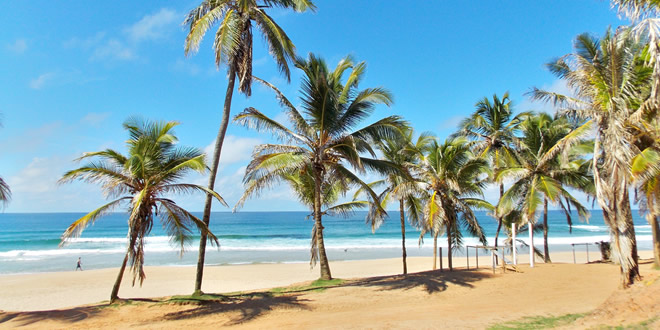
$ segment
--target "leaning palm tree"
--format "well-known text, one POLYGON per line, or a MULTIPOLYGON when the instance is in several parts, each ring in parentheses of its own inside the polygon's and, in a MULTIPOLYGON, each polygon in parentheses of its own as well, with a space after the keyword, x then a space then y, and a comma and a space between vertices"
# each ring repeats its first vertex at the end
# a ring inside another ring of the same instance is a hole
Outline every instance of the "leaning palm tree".
MULTIPOLYGON (((183 24, 190 28, 185 43, 185 54, 188 55, 197 51, 206 32, 215 24, 219 25, 213 46, 215 51, 215 62, 218 67, 224 63, 228 69, 227 75, 228 80, 220 126, 215 142, 208 187, 212 191, 215 184, 221 152, 230 116, 231 104, 236 77, 239 82, 238 90, 247 96, 251 96, 253 51, 253 23, 261 31, 272 55, 282 73, 290 80, 289 62, 295 57, 295 47, 287 35, 265 11, 269 8, 274 8, 292 9, 297 12, 301 12, 315 8, 311 0, 228 0, 224 1, 208 0, 203 0, 199 6, 188 13, 183 24)), ((201 234, 195 285, 195 294, 201 294, 203 271, 207 238, 201 234)), ((207 195, 204 210, 203 221, 209 225, 212 202, 212 195, 207 195)))
POLYGON ((481 198, 486 182, 481 177, 488 174, 488 165, 485 159, 473 156, 469 144, 465 138, 459 137, 446 140, 443 144, 433 141, 417 170, 422 184, 430 197, 425 198, 424 213, 424 226, 422 230, 422 236, 427 232, 432 232, 434 239, 442 232, 447 234, 448 256, 448 266, 452 271, 452 250, 456 247, 460 247, 463 242, 462 228, 473 236, 478 238, 482 244, 486 245, 486 238, 482 228, 473 210, 475 208, 493 210, 492 205, 481 198))
MULTIPOLYGON (((516 134, 519 126, 523 119, 531 114, 525 111, 514 116, 514 110, 507 91, 501 99, 495 94, 492 98, 492 102, 486 96, 476 104, 476 109, 472 115, 461 122, 459 130, 454 136, 463 136, 471 139, 476 154, 488 160, 494 173, 509 166, 514 161, 516 134)), ((498 247, 498 239, 504 215, 496 211, 501 208, 496 208, 493 213, 498 225, 494 240, 494 246, 498 247)), ((499 199, 504 193, 504 182, 499 182, 499 199)), ((496 182, 495 178, 491 176, 491 182, 496 182)))
POLYGON ((407 274, 407 264, 406 259, 407 255, 405 241, 405 234, 406 214, 410 223, 417 225, 421 223, 422 217, 421 200, 418 195, 420 191, 411 191, 408 189, 397 189, 405 183, 413 182, 414 178, 408 169, 420 160, 419 153, 415 150, 420 150, 433 140, 433 136, 428 133, 424 133, 419 136, 416 142, 413 142, 413 129, 409 128, 404 130, 401 134, 392 139, 384 139, 377 142, 377 148, 382 154, 381 159, 394 164, 401 169, 401 173, 390 173, 383 179, 370 184, 371 188, 385 185, 383 192, 379 195, 382 207, 386 210, 387 204, 391 201, 397 201, 399 205, 399 210, 402 241, 402 256, 403 274, 407 274))
POLYGON ((71 239, 79 236, 85 228, 121 205, 128 205, 128 235, 127 250, 111 293, 111 303, 118 299, 118 293, 126 265, 130 259, 134 285, 137 278, 141 286, 145 276, 143 268, 145 240, 154 225, 154 217, 159 218, 172 241, 178 244, 183 252, 185 243, 190 237, 194 225, 213 243, 217 245, 217 239, 209 230, 206 224, 191 213, 178 205, 170 198, 170 194, 200 192, 213 195, 220 203, 226 205, 223 199, 215 192, 199 185, 178 182, 187 172, 194 171, 202 173, 206 170, 205 155, 196 148, 176 147, 177 138, 173 134, 172 129, 179 123, 175 122, 164 122, 152 123, 130 118, 124 123, 124 127, 129 133, 130 138, 127 142, 128 156, 109 148, 103 151, 86 153, 77 160, 92 159, 82 167, 66 172, 60 180, 60 183, 70 182, 76 179, 91 183, 101 184, 105 194, 115 200, 98 208, 72 223, 62 235, 61 245, 65 244, 71 239))
POLYGON ((512 180, 512 185, 504 194, 500 202, 502 209, 508 212, 513 209, 520 210, 522 218, 522 225, 535 223, 536 211, 543 205, 544 262, 550 262, 548 243, 548 201, 564 210, 569 226, 572 226, 571 213, 571 208, 575 208, 583 221, 588 221, 589 212, 565 187, 570 187, 593 196, 593 177, 588 174, 587 167, 581 157, 590 152, 590 143, 581 138, 589 133, 589 126, 585 126, 572 131, 572 124, 565 118, 553 118, 544 112, 523 121, 520 126, 522 134, 517 153, 517 166, 511 166, 498 172, 497 177, 499 182, 507 179, 512 180), (574 146, 562 154, 558 154, 559 145, 564 145, 570 142, 574 146), (576 141, 567 141, 574 138, 576 141))
POLYGON ((613 34, 609 29, 601 40, 586 34, 578 35, 575 44, 575 52, 564 56, 548 64, 550 71, 565 81, 575 97, 534 89, 530 92, 534 99, 548 101, 558 106, 561 113, 582 120, 588 120, 583 126, 593 125, 595 132, 594 148, 592 166, 596 190, 596 198, 603 211, 605 222, 611 230, 613 257, 621 267, 621 286, 626 287, 639 278, 636 241, 628 190, 631 184, 630 164, 633 156, 639 152, 634 144, 634 137, 629 128, 644 100, 649 96, 652 71, 638 59, 643 46, 635 42, 628 29, 619 29, 613 34))
MULTIPOLYGON (((390 116, 357 130, 353 130, 361 121, 372 113, 376 104, 390 105, 393 101, 390 93, 382 88, 357 89, 366 67, 364 62, 356 64, 349 58, 342 60, 332 72, 322 59, 310 54, 308 59, 298 58, 295 63, 303 73, 301 92, 301 111, 271 84, 261 81, 274 90, 291 124, 291 129, 253 108, 248 108, 235 117, 235 121, 245 126, 262 131, 271 131, 283 144, 267 144, 256 147, 244 178, 246 189, 244 196, 258 195, 263 189, 281 180, 283 174, 289 174, 301 171, 311 171, 314 178, 313 211, 321 275, 321 279, 331 279, 331 274, 323 240, 322 211, 322 191, 324 177, 336 180, 346 180, 364 189, 376 207, 374 211, 381 215, 385 213, 378 203, 378 197, 369 186, 356 176, 347 166, 361 172, 376 170, 383 172, 396 171, 396 167, 386 162, 360 156, 365 152, 375 156, 372 144, 377 140, 395 137, 406 123, 397 116, 390 116), (342 84, 342 76, 350 69, 346 82, 342 84)), ((373 216, 372 230, 378 225, 378 216, 373 216)), ((237 205, 241 206, 246 198, 242 198, 237 205)))

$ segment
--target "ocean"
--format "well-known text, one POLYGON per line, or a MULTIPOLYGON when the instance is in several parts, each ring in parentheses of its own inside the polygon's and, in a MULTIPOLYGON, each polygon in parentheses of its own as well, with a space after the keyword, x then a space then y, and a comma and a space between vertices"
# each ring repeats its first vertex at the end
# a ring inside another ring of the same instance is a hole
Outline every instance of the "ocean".
MULTIPOLYGON (((69 224, 81 217, 84 213, 0 213, 0 274, 10 274, 67 271, 73 271, 80 256, 84 270, 119 266, 125 253, 127 226, 127 213, 115 213, 100 219, 85 230, 81 237, 73 240, 63 248, 58 247, 61 235, 69 224)), ((221 247, 207 247, 206 264, 213 265, 264 263, 308 263, 310 258, 310 235, 313 222, 307 218, 308 212, 218 212, 212 214, 210 229, 219 238, 221 247)), ((401 257, 401 237, 398 211, 389 211, 390 217, 374 234, 364 220, 366 213, 358 213, 347 219, 324 216, 324 235, 328 257, 332 260, 352 260, 401 257)), ((589 223, 582 223, 577 220, 577 215, 573 216, 574 226, 571 234, 562 211, 549 211, 549 241, 550 251, 570 251, 572 243, 591 243, 610 240, 607 228, 603 222, 601 211, 593 211, 589 223)), ((196 265, 199 236, 194 236, 182 257, 177 246, 171 244, 161 225, 157 222, 146 242, 145 265, 182 266, 196 265)), ((419 245, 419 231, 407 224, 406 233, 406 245, 409 256, 432 256, 433 239, 427 235, 423 244, 419 245)), ((633 210, 639 250, 651 250, 651 229, 645 219, 633 210)), ((476 212, 491 245, 496 231, 496 221, 484 212, 476 212)), ((477 240, 465 234, 465 245, 478 245, 477 240)), ((535 246, 542 247, 542 235, 535 235, 535 246)), ((439 246, 446 246, 446 238, 439 238, 439 246)), ((527 240, 527 232, 518 237, 527 240)))

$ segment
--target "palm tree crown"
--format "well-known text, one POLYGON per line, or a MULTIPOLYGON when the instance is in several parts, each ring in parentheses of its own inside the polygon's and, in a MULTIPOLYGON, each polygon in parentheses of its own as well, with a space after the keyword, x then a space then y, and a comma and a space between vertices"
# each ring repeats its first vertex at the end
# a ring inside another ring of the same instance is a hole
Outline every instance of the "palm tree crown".
POLYGON ((100 184, 106 196, 115 199, 73 222, 63 234, 61 244, 66 244, 70 238, 79 236, 88 225, 92 224, 99 218, 111 212, 120 205, 127 205, 129 209, 128 230, 128 249, 110 300, 117 300, 117 293, 127 259, 129 258, 133 272, 133 284, 137 278, 141 284, 145 277, 143 268, 144 260, 144 243, 152 228, 155 215, 159 218, 171 239, 179 245, 183 254, 184 244, 192 232, 192 225, 207 234, 212 242, 217 243, 217 240, 204 223, 188 211, 182 208, 169 198, 169 194, 200 192, 210 194, 223 204, 227 205, 218 194, 198 185, 178 182, 189 171, 205 172, 205 154, 195 148, 177 147, 175 143, 177 139, 171 131, 178 123, 174 122, 149 123, 136 119, 128 119, 123 126, 129 133, 130 138, 127 142, 128 156, 109 148, 103 151, 86 153, 78 159, 95 159, 79 168, 66 172, 60 180, 61 184, 78 179, 86 182, 100 184))
MULTIPOLYGON (((346 180, 365 189, 371 201, 378 201, 378 197, 369 186, 356 176, 347 166, 362 172, 369 170, 378 170, 384 172, 396 171, 395 167, 385 162, 364 157, 360 153, 375 154, 370 142, 395 136, 405 124, 402 119, 396 116, 387 117, 360 129, 353 130, 359 123, 373 112, 376 104, 392 104, 392 98, 389 92, 382 88, 368 88, 360 91, 356 90, 367 65, 363 62, 355 64, 350 58, 343 59, 332 72, 322 59, 310 54, 308 59, 298 58, 295 66, 304 72, 301 90, 301 111, 271 84, 261 81, 274 90, 291 124, 291 129, 253 108, 248 108, 234 118, 239 124, 262 131, 269 131, 286 144, 267 144, 258 146, 253 153, 253 158, 247 168, 245 178, 246 192, 236 206, 241 206, 248 197, 257 195, 264 189, 282 181, 283 175, 303 171, 312 171, 314 179, 314 214, 317 231, 321 266, 321 278, 331 278, 322 238, 321 209, 322 200, 321 193, 324 178, 330 177, 336 180, 346 180), (346 82, 342 83, 343 74, 350 70, 346 82)), ((379 204, 375 203, 373 226, 377 226, 377 217, 385 213, 379 204)))

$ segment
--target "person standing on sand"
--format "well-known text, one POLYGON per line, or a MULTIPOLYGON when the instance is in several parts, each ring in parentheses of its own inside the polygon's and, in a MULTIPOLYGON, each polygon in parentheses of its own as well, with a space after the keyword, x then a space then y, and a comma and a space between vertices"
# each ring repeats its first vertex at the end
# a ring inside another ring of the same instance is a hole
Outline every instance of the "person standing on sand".
POLYGON ((81 272, 82 271, 83 271, 81 264, 82 264, 81 259, 81 257, 79 257, 77 263, 76 272, 79 268, 81 272))

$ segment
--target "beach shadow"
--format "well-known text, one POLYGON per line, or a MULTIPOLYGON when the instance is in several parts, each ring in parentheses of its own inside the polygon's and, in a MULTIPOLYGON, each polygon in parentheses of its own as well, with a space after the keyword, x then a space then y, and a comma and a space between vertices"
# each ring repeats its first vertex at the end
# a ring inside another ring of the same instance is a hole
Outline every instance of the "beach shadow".
POLYGON ((258 292, 245 294, 229 296, 221 295, 209 295, 218 298, 204 301, 197 301, 193 308, 166 314, 161 317, 166 320, 180 320, 201 317, 217 313, 240 312, 239 317, 232 318, 226 325, 235 325, 252 320, 264 314, 277 308, 298 308, 307 310, 311 309, 304 304, 310 300, 304 299, 300 299, 298 295, 276 295, 266 292, 258 292))
POLYGON ((441 292, 447 290, 449 284, 453 284, 471 288, 475 286, 471 283, 494 276, 487 272, 482 272, 471 270, 465 270, 443 271, 435 270, 404 275, 386 276, 368 278, 356 281, 345 285, 348 286, 371 287, 378 287, 382 290, 407 290, 422 287, 427 293, 431 294, 441 292))
POLYGON ((49 320, 54 320, 64 322, 73 323, 81 321, 94 316, 102 312, 99 305, 92 306, 88 306, 62 310, 39 311, 27 312, 0 312, 0 325, 13 320, 17 326, 28 326, 40 321, 49 320))

